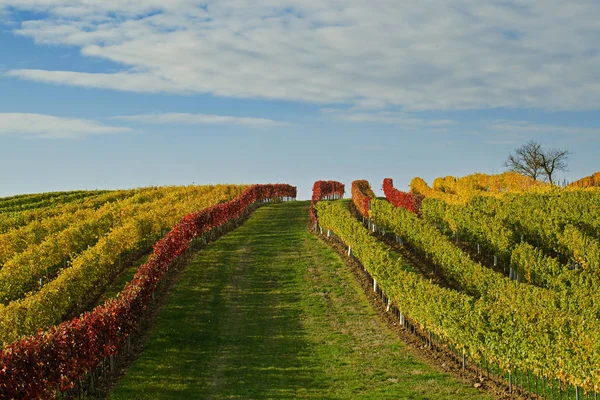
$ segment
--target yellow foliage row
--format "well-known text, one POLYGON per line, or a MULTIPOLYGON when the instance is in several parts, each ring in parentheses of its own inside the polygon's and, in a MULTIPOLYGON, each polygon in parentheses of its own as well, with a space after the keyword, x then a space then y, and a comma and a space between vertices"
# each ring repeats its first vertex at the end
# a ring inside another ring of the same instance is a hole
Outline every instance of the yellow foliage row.
POLYGON ((411 183, 411 192, 421 194, 425 196, 440 199, 452 204, 463 204, 469 201, 472 197, 482 195, 498 197, 508 193, 543 192, 554 190, 552 185, 540 181, 536 181, 521 174, 513 172, 506 172, 501 174, 491 175, 481 173, 477 173, 459 178, 451 176, 436 178, 433 183, 433 187, 429 187, 423 179, 418 177, 414 178, 411 183))
POLYGON ((95 190, 91 191, 83 190, 81 191, 55 192, 51 192, 36 194, 16 196, 8 198, 0 198, 0 213, 7 213, 24 210, 58 206, 72 202, 79 201, 89 197, 93 197, 108 192, 105 190, 95 190))
MULTIPOLYGON (((21 297, 27 292, 38 288, 40 279, 44 282, 53 277, 58 269, 68 258, 72 258, 78 253, 95 244, 100 238, 111 230, 135 218, 137 214, 153 207, 154 203, 172 192, 191 190, 185 187, 171 188, 149 188, 137 191, 133 196, 116 202, 110 202, 96 210, 80 210, 74 214, 68 213, 53 217, 63 220, 62 224, 72 222, 67 227, 37 244, 30 245, 23 251, 6 261, 0 271, 0 303, 6 304, 21 297), (72 214, 80 218, 72 220, 72 214)), ((7 235, 12 236, 14 230, 7 235)))
POLYGON ((44 285, 41 289, 7 305, 0 305, 0 342, 5 343, 12 342, 20 337, 34 333, 39 329, 44 329, 62 321, 66 314, 75 311, 82 311, 92 296, 98 295, 109 282, 120 254, 136 249, 144 239, 150 236, 157 237, 163 228, 170 228, 188 213, 230 200, 243 192, 247 186, 237 185, 216 185, 218 186, 189 187, 184 190, 173 190, 158 202, 152 203, 150 207, 100 238, 97 243, 74 258, 70 266, 62 270, 56 278, 44 285))
POLYGON ((591 175, 580 179, 570 184, 569 183, 569 187, 582 188, 595 187, 599 187, 600 185, 600 172, 597 172, 591 175))
POLYGON ((132 190, 123 190, 113 191, 57 206, 52 206, 16 212, 12 212, 0 213, 0 234, 25 226, 33 222, 43 220, 50 217, 60 215, 67 213, 73 213, 80 209, 85 208, 95 209, 103 205, 108 202, 115 201, 129 197, 143 189, 134 189, 132 190))

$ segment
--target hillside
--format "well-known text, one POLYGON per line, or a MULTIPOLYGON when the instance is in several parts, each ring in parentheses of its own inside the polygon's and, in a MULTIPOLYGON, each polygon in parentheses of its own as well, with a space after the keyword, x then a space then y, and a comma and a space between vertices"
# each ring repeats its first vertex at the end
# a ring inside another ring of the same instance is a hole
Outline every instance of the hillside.
POLYGON ((302 398, 321 399, 375 398, 482 399, 484 395, 421 361, 379 319, 350 271, 332 250, 308 231, 308 202, 293 202, 263 206, 245 224, 206 248, 185 269, 174 288, 140 357, 126 374, 112 394, 110 399, 153 398, 302 398))

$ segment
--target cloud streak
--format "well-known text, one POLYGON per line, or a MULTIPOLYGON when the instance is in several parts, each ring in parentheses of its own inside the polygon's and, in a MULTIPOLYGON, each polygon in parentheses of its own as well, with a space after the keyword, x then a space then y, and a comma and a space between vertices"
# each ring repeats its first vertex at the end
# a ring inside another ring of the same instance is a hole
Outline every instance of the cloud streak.
POLYGON ((542 124, 527 121, 501 120, 497 120, 486 125, 489 130, 497 132, 511 133, 530 134, 536 135, 541 134, 579 135, 600 137, 600 128, 594 128, 556 125, 542 124))
POLYGON ((441 0, 413 1, 306 0, 282 1, 268 0, 210 0, 200 6, 193 0, 148 0, 126 1, 85 0, 0 0, 0 7, 47 13, 46 19, 21 21, 14 32, 43 44, 77 46, 84 56, 112 61, 122 68, 116 73, 61 71, 12 69, 7 76, 41 82, 137 92, 203 93, 226 97, 302 101, 319 104, 346 104, 383 109, 397 106, 407 111, 422 110, 476 109, 503 107, 554 110, 592 110, 600 108, 600 37, 600 7, 596 0, 582 0, 565 7, 563 1, 526 2, 521 0, 491 1, 462 0, 451 2, 441 0))
POLYGON ((443 128, 455 124, 456 121, 444 119, 424 119, 414 117, 406 113, 393 111, 364 111, 336 109, 330 109, 326 108, 321 110, 322 115, 339 121, 363 123, 381 123, 395 125, 416 126, 434 128, 443 128))
POLYGON ((162 113, 160 114, 130 115, 126 116, 119 116, 113 117, 113 119, 138 123, 147 124, 177 124, 196 125, 211 124, 242 125, 248 127, 264 128, 284 126, 289 124, 282 122, 269 119, 248 117, 240 117, 205 114, 179 113, 162 113))
POLYGON ((0 113, 0 135, 8 135, 24 137, 54 139, 71 139, 82 138, 91 135, 99 135, 129 133, 134 131, 130 128, 115 126, 110 126, 104 125, 95 120, 71 118, 59 117, 49 115, 28 113, 0 113))

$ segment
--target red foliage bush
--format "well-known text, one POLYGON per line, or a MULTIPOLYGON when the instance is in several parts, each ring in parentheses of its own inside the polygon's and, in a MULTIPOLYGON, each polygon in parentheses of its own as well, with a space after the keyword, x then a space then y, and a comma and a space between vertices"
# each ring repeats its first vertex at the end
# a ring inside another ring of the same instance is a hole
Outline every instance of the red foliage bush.
POLYGON ((386 197, 388 201, 396 207, 402 207, 416 214, 419 214, 421 205, 424 198, 424 196, 417 194, 403 192, 393 187, 393 181, 390 177, 383 180, 383 190, 386 197))
POLYGON ((342 183, 335 181, 316 181, 313 186, 313 191, 311 204, 310 209, 310 216, 313 223, 317 221, 317 215, 315 205, 318 201, 325 199, 332 199, 343 198, 345 191, 345 187, 342 183))
POLYGON ((371 199, 376 197, 372 190, 370 185, 368 181, 364 180, 357 180, 352 182, 352 198, 354 203, 360 214, 365 217, 369 217, 370 203, 371 199))

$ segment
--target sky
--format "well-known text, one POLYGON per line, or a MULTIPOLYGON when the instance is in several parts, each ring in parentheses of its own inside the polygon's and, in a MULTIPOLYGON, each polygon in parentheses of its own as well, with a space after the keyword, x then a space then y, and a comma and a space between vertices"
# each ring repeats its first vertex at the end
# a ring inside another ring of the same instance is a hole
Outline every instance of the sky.
POLYGON ((397 0, 208 0, 0 0, 0 196, 61 190, 130 188, 154 185, 237 183, 286 183, 297 185, 300 198, 309 199, 313 181, 335 179, 349 186, 354 179, 368 179, 377 193, 385 177, 393 177, 397 187, 405 190, 416 175, 431 183, 438 176, 503 172, 503 162, 514 149, 532 139, 546 147, 570 150, 569 169, 557 177, 572 181, 600 170, 600 3, 596 0, 571 1, 397 0))

